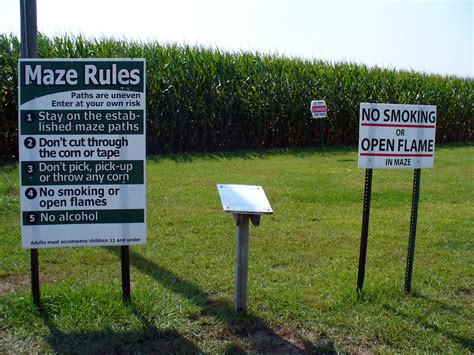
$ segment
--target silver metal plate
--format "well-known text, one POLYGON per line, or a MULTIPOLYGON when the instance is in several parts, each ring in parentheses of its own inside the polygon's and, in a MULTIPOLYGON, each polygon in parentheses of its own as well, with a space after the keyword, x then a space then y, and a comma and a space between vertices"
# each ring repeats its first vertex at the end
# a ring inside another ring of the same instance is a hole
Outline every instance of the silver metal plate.
POLYGON ((242 214, 272 214, 273 211, 262 187, 261 186, 228 184, 217 184, 217 187, 224 211, 226 212, 242 214))

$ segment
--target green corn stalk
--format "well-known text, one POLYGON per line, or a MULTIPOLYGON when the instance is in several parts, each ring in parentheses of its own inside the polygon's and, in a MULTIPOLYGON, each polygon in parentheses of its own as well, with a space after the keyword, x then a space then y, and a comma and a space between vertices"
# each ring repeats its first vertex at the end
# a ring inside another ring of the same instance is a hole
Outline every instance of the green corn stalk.
MULTIPOLYGON (((246 52, 224 52, 216 48, 147 42, 128 41, 121 39, 103 38, 93 39, 68 34, 54 37, 39 35, 39 56, 45 58, 109 58, 138 57, 147 59, 147 145, 149 154, 169 152, 212 151, 240 148, 302 147, 319 143, 317 123, 310 118, 309 103, 314 98, 325 99, 330 110, 325 122, 325 142, 331 145, 356 145, 358 137, 358 111, 360 102, 414 103, 438 105, 437 143, 474 141, 473 103, 474 99, 474 82, 472 78, 447 77, 346 63, 333 63, 284 57, 277 54, 266 54, 246 52)), ((0 34, 1 91, 0 102, 0 156, 17 155, 17 62, 20 52, 20 41, 13 35, 0 34)))

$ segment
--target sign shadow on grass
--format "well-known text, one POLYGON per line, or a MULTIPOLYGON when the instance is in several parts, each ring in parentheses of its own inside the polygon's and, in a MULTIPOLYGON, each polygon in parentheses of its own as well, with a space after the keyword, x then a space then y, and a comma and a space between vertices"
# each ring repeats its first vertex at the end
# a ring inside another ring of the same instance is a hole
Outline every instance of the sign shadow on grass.
MULTIPOLYGON (((245 160, 264 159, 279 156, 284 156, 302 158, 307 158, 313 156, 320 156, 319 146, 316 148, 312 147, 300 148, 288 148, 256 149, 252 150, 246 149, 237 149, 233 150, 209 152, 195 153, 186 153, 188 152, 163 154, 159 155, 155 154, 149 154, 146 159, 157 163, 161 160, 170 160, 179 163, 189 163, 196 160, 205 161, 215 161, 239 158, 245 160)), ((328 147, 328 154, 349 150, 347 148, 339 147, 328 147)))
POLYGON ((416 292, 413 292, 411 296, 415 299, 417 299, 421 301, 421 302, 433 304, 438 308, 440 308, 440 309, 462 317, 466 316, 466 312, 460 307, 453 305, 448 304, 446 303, 432 298, 415 291, 416 292))
MULTIPOLYGON (((384 303, 383 308, 392 313, 396 316, 408 322, 417 324, 421 326, 425 329, 432 331, 439 334, 464 347, 470 352, 474 352, 474 339, 455 334, 434 324, 432 324, 424 317, 420 315, 409 314, 389 305, 385 304, 384 303)), ((428 298, 423 298, 426 300, 431 300, 428 298)), ((439 303, 438 300, 434 302, 439 303)))
POLYGON ((159 330, 152 324, 148 320, 140 310, 135 305, 131 304, 130 308, 133 314, 141 320, 144 329, 141 331, 116 331, 112 329, 106 329, 94 332, 74 332, 70 333, 60 330, 53 321, 43 305, 39 310, 39 315, 49 330, 50 334, 44 337, 45 341, 50 345, 54 352, 61 353, 106 353, 110 352, 115 353, 143 352, 186 353, 193 353, 197 354, 202 352, 198 347, 189 340, 180 335, 176 330, 159 330))
MULTIPOLYGON (((327 338, 317 339, 314 343, 308 340, 296 339, 290 335, 288 336, 292 341, 287 340, 272 329, 261 319, 251 314, 235 316, 232 304, 223 301, 213 300, 202 290, 194 284, 179 277, 170 271, 149 260, 136 252, 130 251, 130 259, 131 265, 141 272, 153 278, 171 291, 183 296, 201 308, 203 316, 210 316, 227 323, 227 329, 223 330, 225 339, 234 338, 250 344, 251 351, 269 353, 332 353, 336 352, 333 342, 327 338)), ((244 350, 234 343, 230 343, 226 351, 235 353, 248 351, 248 349, 244 350)), ((120 257, 120 250, 115 247, 105 247, 106 249, 120 257)))

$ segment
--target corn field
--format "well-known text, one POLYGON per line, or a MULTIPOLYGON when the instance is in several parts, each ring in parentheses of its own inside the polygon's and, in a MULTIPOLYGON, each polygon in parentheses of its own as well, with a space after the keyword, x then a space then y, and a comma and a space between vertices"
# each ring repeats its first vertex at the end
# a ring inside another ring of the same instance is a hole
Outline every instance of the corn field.
MULTIPOLYGON (((144 43, 112 39, 86 39, 82 37, 62 36, 51 38, 39 35, 39 58, 121 58, 126 57, 147 58, 147 150, 149 154, 197 151, 213 151, 241 148, 302 147, 319 143, 318 123, 311 119, 309 108, 311 99, 325 99, 329 109, 328 117, 324 122, 324 141, 330 145, 356 145, 358 137, 358 111, 360 102, 375 102, 438 105, 437 143, 474 141, 473 105, 474 101, 474 82, 472 78, 445 77, 418 73, 368 67, 349 63, 332 63, 245 52, 231 53, 214 49, 148 42, 144 43)), ((0 158, 17 158, 17 61, 20 55, 20 43, 17 37, 0 33, 1 92, 0 103, 0 158)))

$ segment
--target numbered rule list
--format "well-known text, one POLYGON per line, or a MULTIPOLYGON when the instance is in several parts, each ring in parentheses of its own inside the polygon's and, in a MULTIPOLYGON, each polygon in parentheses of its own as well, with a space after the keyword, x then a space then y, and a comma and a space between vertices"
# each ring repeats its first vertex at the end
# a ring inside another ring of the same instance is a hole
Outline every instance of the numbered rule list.
POLYGON ((146 136, 145 59, 67 59, 22 59, 19 63, 19 115, 20 185, 22 228, 22 244, 24 248, 142 244, 146 242, 146 136))

